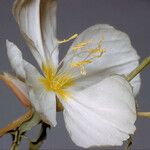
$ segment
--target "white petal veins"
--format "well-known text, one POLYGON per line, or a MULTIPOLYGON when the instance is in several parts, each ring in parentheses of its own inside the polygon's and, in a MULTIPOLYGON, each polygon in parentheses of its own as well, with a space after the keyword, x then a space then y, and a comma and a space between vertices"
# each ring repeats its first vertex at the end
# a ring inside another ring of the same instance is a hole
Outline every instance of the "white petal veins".
POLYGON ((46 63, 48 61, 52 62, 56 66, 58 62, 58 45, 56 37, 56 1, 54 0, 37 0, 33 1, 25 0, 16 0, 13 7, 13 13, 19 25, 21 31, 23 35, 26 40, 29 47, 30 47, 31 51, 36 59, 40 66, 42 66, 42 63, 46 63), (51 54, 54 49, 56 49, 55 50, 51 56, 51 54))
MULTIPOLYGON (((86 148, 91 146, 122 145, 123 141, 127 140, 130 134, 133 134, 135 130, 136 111, 134 98, 131 87, 126 80, 119 76, 107 77, 113 74, 122 74, 126 75, 131 72, 134 68, 138 66, 138 61, 139 57, 134 49, 131 45, 129 38, 125 33, 119 31, 108 25, 95 25, 84 31, 75 41, 69 50, 64 60, 62 69, 59 70, 60 75, 73 61, 73 66, 82 67, 80 68, 85 77, 78 73, 78 79, 76 79, 77 86, 72 89, 72 97, 67 100, 61 100, 64 107, 64 116, 67 128, 73 141, 78 145, 86 148), (103 35, 102 48, 106 50, 105 54, 90 63, 91 62, 82 60, 86 58, 83 53, 82 59, 78 54, 75 57, 72 48, 81 42, 93 40, 83 48, 79 48, 79 53, 85 50, 96 49, 100 42, 103 35), (74 56, 72 60, 69 59, 74 56), (83 64, 87 66, 81 66, 83 64)), ((46 68, 53 64, 57 69, 58 57, 58 44, 56 36, 56 0, 37 0, 33 1, 25 0, 17 0, 14 4, 13 12, 22 33, 34 56, 42 69, 42 65, 47 65, 46 68)), ((26 76, 26 81, 29 91, 30 101, 45 122, 53 126, 56 126, 56 100, 54 90, 46 91, 39 79, 41 76, 34 66, 20 59, 17 63, 20 62, 24 65, 26 76)), ((140 85, 140 79, 138 75, 131 83, 133 87, 134 95, 138 93, 140 85)), ((16 62, 10 57, 11 64, 15 65, 16 62)), ((20 51, 18 55, 22 58, 20 51)))
POLYGON ((13 43, 7 40, 6 42, 7 52, 7 53, 11 66, 17 75, 23 78, 25 78, 25 74, 23 62, 22 53, 17 46, 13 43))
POLYGON ((79 92, 74 92, 73 98, 68 99, 67 101, 61 101, 64 107, 64 117, 67 129, 73 141, 79 146, 86 148, 94 146, 117 146, 122 145, 124 141, 128 139, 130 134, 133 134, 136 128, 134 124, 136 120, 136 113, 135 102, 131 87, 127 81, 123 78, 119 76, 112 76, 114 77, 109 77, 94 85, 86 89, 79 92))
POLYGON ((56 118, 56 100, 55 93, 51 91, 51 92, 46 91, 44 87, 39 80, 39 79, 41 76, 37 69, 35 67, 28 63, 27 62, 25 66, 26 76, 26 82, 28 86, 30 100, 32 104, 35 108, 35 109, 39 114, 40 115, 42 120, 48 124, 50 124, 52 126, 56 126, 57 123, 56 118))
MULTIPOLYGON (((97 48, 101 40, 101 48, 105 50, 105 52, 100 58, 94 59, 92 63, 87 64, 85 67, 87 72, 86 76, 82 76, 79 71, 78 73, 78 77, 79 76, 76 82, 78 86, 77 85, 76 90, 80 90, 95 84, 100 81, 104 78, 111 75, 117 74, 122 75, 126 75, 128 74, 136 68, 139 64, 138 59, 139 61, 139 57, 136 51, 131 45, 130 39, 129 39, 128 35, 118 30, 117 30, 113 27, 108 25, 98 24, 99 25, 92 26, 87 29, 81 33, 78 37, 73 43, 69 50, 65 59, 64 60, 64 64, 63 69, 68 69, 68 64, 70 64, 69 60, 74 54, 73 47, 82 42, 92 40, 86 46, 79 49, 78 48, 78 52, 84 55, 86 51, 97 48)), ((131 82, 132 87, 133 85, 134 94, 136 95, 139 91, 141 82, 140 79, 139 74, 138 76, 134 78, 131 82)), ((79 56, 77 55, 75 56, 74 56, 72 61, 74 62, 78 62, 85 58, 81 57, 77 57, 79 56)))
POLYGON ((48 124, 52 126, 53 127, 55 127, 57 125, 56 116, 56 100, 55 93, 53 92, 47 92, 43 89, 40 89, 35 91, 32 89, 30 89, 29 92, 30 100, 32 104, 40 116, 43 121, 48 124))

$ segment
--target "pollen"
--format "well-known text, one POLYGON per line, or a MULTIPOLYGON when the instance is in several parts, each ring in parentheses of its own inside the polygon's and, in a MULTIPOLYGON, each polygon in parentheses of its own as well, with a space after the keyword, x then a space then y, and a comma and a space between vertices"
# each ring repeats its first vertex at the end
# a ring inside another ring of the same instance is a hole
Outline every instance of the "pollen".
POLYGON ((74 62, 69 65, 72 67, 79 67, 85 65, 86 65, 92 62, 91 60, 84 60, 82 61, 74 62))
POLYGON ((105 54, 106 50, 101 48, 97 48, 95 49, 90 49, 88 50, 90 55, 94 55, 95 53, 95 56, 91 59, 100 58, 103 54, 104 52, 105 54))
POLYGON ((73 62, 73 58, 72 59, 71 64, 70 62, 70 67, 73 68, 79 68, 80 70, 81 75, 85 75, 87 74, 86 67, 85 69, 86 65, 87 65, 91 63, 96 59, 100 58, 106 50, 102 48, 102 45, 104 40, 104 36, 102 33, 102 38, 100 40, 97 44, 97 47, 93 48, 88 48, 89 44, 94 42, 90 39, 86 41, 83 41, 79 43, 72 47, 73 52, 74 50, 73 57, 75 57, 80 57, 80 60, 82 61, 73 62), (84 49, 82 52, 81 48, 85 48, 84 49), (83 54, 85 55, 82 55, 83 54))
POLYGON ((44 66, 42 68, 43 72, 43 76, 39 78, 40 81, 44 86, 47 91, 52 91, 54 92, 65 100, 69 97, 71 96, 71 94, 68 89, 74 85, 75 84, 73 76, 67 72, 62 73, 58 74, 57 73, 55 68, 51 66, 42 65, 44 66))
POLYGON ((93 41, 91 40, 90 40, 83 42, 79 43, 71 48, 74 49, 72 50, 76 51, 86 46, 93 41))
POLYGON ((82 66, 81 65, 80 70, 81 75, 84 75, 84 77, 87 73, 85 67, 86 66, 82 66))
POLYGON ((75 34, 73 35, 67 39, 61 40, 63 41, 58 41, 58 44, 61 44, 66 43, 78 37, 78 34, 75 34))
POLYGON ((74 62, 69 65, 73 68, 80 68, 80 71, 81 75, 86 75, 87 73, 85 69, 85 65, 92 63, 92 61, 90 60, 84 60, 82 61, 74 62))
POLYGON ((103 49, 97 49, 99 48, 95 49, 89 49, 89 53, 103 53, 107 51, 103 49))

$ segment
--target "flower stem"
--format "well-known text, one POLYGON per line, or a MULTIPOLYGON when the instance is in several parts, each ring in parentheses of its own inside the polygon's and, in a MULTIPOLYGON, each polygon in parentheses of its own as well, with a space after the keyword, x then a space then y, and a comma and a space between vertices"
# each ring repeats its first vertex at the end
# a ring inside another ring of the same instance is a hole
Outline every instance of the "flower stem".
POLYGON ((130 150, 130 149, 132 145, 133 144, 131 134, 129 138, 127 141, 127 143, 125 147, 125 150, 130 150))
POLYGON ((29 111, 18 119, 12 122, 5 127, 4 128, 0 128, 0 137, 4 135, 8 132, 19 127, 20 125, 27 121, 32 117, 33 113, 31 109, 29 111))
POLYGON ((127 80, 130 81, 136 76, 145 68, 150 64, 150 56, 146 58, 145 58, 143 62, 134 70, 128 75, 127 76, 127 80))
POLYGON ((17 129, 14 133, 14 136, 12 133, 13 142, 11 146, 10 150, 19 150, 19 145, 21 141, 22 138, 21 137, 18 130, 17 129))
MULTIPOLYGON (((150 56, 146 58, 145 58, 143 62, 135 69, 128 75, 127 75, 126 79, 129 81, 130 81, 135 77, 147 67, 150 63, 150 56)), ((150 112, 137 112, 137 114, 139 117, 150 118, 150 112)))
POLYGON ((139 117, 150 118, 150 112, 137 112, 137 114, 139 117))

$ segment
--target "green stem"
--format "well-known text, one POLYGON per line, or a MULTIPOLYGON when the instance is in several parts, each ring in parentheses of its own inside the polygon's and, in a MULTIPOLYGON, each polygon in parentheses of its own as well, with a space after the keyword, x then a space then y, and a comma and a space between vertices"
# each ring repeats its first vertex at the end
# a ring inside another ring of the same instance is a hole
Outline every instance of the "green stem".
POLYGON ((13 135, 12 133, 13 142, 11 146, 10 150, 18 150, 19 149, 19 145, 21 141, 22 138, 21 137, 18 130, 17 129, 14 133, 13 135))
POLYGON ((143 62, 134 70, 128 75, 127 76, 127 80, 130 81, 141 72, 142 72, 142 70, 146 68, 150 63, 150 56, 146 58, 145 58, 143 62))
POLYGON ((132 142, 132 138, 130 134, 130 137, 127 141, 127 143, 125 147, 125 150, 130 150, 131 147, 133 143, 132 142))
POLYGON ((10 149, 11 150, 18 150, 19 148, 18 149, 19 145, 18 143, 13 143, 10 149))
POLYGON ((137 114, 139 117, 150 118, 150 112, 137 112, 137 114))

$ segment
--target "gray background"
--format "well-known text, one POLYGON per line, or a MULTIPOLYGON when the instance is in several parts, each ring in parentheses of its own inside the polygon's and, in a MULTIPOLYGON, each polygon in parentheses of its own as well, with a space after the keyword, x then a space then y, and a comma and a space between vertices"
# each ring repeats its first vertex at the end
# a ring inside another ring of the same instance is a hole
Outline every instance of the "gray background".
MULTIPOLYGON (((75 33, 79 33, 88 27, 95 24, 100 23, 106 23, 110 24, 123 31, 129 34, 133 45, 137 50, 142 59, 150 54, 150 0, 58 0, 58 37, 62 39, 71 35, 75 33)), ((20 34, 16 23, 11 13, 11 9, 13 0, 0 0, 0 71, 13 72, 9 64, 6 54, 5 39, 8 39, 14 42, 22 51, 25 59, 35 64, 35 61, 31 55, 20 34)), ((11 91, 0 81, 0 127, 2 127, 9 122, 23 114, 25 110, 17 100, 11 91)), ((48 135, 48 139, 44 143, 42 149, 81 149, 73 144, 66 131, 63 119, 62 113, 59 113, 57 117, 58 121, 57 127, 51 130, 48 135)), ((138 149, 143 150, 150 149, 150 119, 138 119, 136 123, 137 127, 136 133, 134 137, 134 141, 132 149, 138 149)), ((142 82, 143 82, 140 94, 138 98, 139 109, 142 111, 150 111, 150 95, 149 91, 150 87, 150 78, 149 74, 150 72, 150 68, 147 68, 142 74, 142 82)), ((7 135, 0 139, 0 149, 9 149, 11 139, 9 135, 7 135)), ((21 145, 21 149, 28 149, 27 143, 25 140, 21 145)), ((63 54, 68 48, 68 44, 64 46, 60 48, 63 54)), ((35 128, 31 136, 33 136, 36 132, 35 128)))

